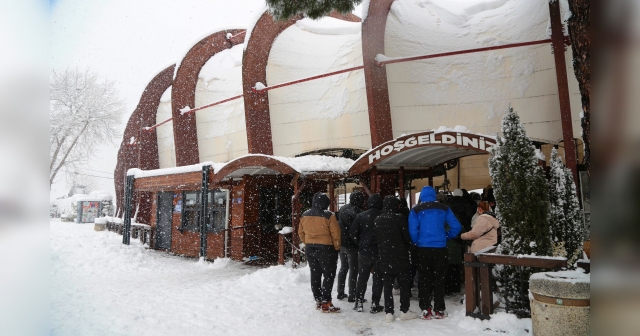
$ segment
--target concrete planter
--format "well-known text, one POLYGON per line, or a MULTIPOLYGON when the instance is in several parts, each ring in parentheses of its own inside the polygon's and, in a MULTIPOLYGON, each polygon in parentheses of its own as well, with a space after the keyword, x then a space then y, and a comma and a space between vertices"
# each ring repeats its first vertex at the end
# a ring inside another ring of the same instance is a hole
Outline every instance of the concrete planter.
POLYGON ((574 335, 589 335, 590 331, 590 275, 576 271, 562 271, 560 272, 546 272, 533 274, 530 279, 530 292, 533 335, 565 336, 574 335))

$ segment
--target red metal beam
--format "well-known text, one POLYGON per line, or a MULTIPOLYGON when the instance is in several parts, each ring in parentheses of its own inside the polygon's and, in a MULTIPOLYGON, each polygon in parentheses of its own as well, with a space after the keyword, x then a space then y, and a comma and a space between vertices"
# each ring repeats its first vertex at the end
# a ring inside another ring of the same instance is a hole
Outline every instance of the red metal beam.
POLYGON ((147 132, 151 132, 152 131, 156 128, 172 120, 173 118, 171 117, 164 121, 162 121, 162 122, 149 127, 144 127, 143 130, 147 132))
MULTIPOLYGON (((495 46, 471 49, 447 52, 443 53, 431 54, 415 56, 395 58, 383 61, 377 61, 376 59, 376 64, 379 66, 396 63, 427 59, 438 58, 442 57, 466 54, 495 50, 506 49, 520 47, 543 44, 552 43, 552 39, 544 39, 546 40, 541 40, 525 42, 507 44, 499 46, 495 46)), ((568 39, 568 36, 565 36, 565 39, 568 39)))
POLYGON ((241 94, 236 96, 222 100, 209 104, 195 108, 189 110, 181 114, 184 115, 194 113, 197 111, 211 107, 217 105, 231 101, 232 101, 240 98, 244 96, 241 94))
POLYGON ((570 103, 570 98, 565 57, 565 52, 563 40, 567 38, 564 34, 560 14, 560 10, 558 1, 549 2, 551 27, 551 31, 557 81, 560 110, 561 123, 564 143, 565 163, 566 167, 572 171, 574 182, 579 191, 579 182, 577 172, 577 163, 575 146, 573 134, 573 128, 570 103))
POLYGON ((344 73, 358 70, 363 69, 363 66, 358 66, 336 71, 314 76, 287 82, 266 87, 262 89, 257 89, 254 87, 251 88, 254 93, 264 93, 267 91, 274 89, 292 85, 313 80, 323 78, 340 74, 344 73))

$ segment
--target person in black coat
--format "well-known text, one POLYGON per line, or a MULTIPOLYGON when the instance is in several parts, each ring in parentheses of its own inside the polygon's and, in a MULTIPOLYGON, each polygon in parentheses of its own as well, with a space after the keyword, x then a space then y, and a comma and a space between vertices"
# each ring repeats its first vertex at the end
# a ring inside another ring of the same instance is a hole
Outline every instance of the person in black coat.
POLYGON ((367 283, 371 272, 373 269, 373 279, 371 313, 377 313, 383 310, 379 303, 382 295, 382 280, 380 275, 375 266, 376 261, 378 258, 378 251, 374 235, 373 228, 375 219, 381 214, 383 205, 382 197, 378 194, 372 194, 367 201, 367 206, 368 210, 364 211, 357 215, 350 229, 350 237, 358 246, 358 276, 356 290, 356 301, 354 307, 358 312, 362 312, 367 283))
POLYGON ((409 248, 412 244, 408 230, 407 217, 400 213, 400 200, 394 196, 390 195, 384 198, 382 215, 378 216, 374 223, 374 234, 379 253, 379 257, 377 265, 377 271, 382 274, 385 300, 385 312, 387 315, 387 322, 392 322, 394 317, 393 283, 397 277, 400 286, 401 319, 406 320, 416 318, 417 314, 408 312, 410 304, 411 288, 411 265, 409 252, 409 248))
POLYGON ((339 254, 341 265, 338 275, 337 293, 337 298, 341 300, 348 296, 345 293, 345 283, 347 276, 349 272, 349 287, 348 302, 355 302, 356 294, 356 286, 358 270, 358 245, 353 241, 349 235, 350 229, 355 218, 362 210, 365 200, 365 195, 359 191, 355 191, 350 194, 349 204, 343 206, 339 211, 339 217, 338 221, 342 235, 342 243, 339 254))

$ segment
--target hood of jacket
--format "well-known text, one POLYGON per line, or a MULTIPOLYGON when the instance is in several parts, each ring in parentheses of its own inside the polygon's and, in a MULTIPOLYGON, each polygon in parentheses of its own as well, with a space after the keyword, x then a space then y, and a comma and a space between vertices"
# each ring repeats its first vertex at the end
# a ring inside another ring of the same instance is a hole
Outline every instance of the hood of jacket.
POLYGON ((387 197, 386 195, 383 201, 383 212, 386 213, 397 213, 399 210, 400 200, 396 197, 392 195, 388 195, 387 197))
POLYGON ((358 191, 355 191, 350 194, 349 203, 360 208, 363 208, 365 201, 365 196, 362 192, 358 191))
POLYGON ((314 195, 314 197, 312 201, 312 208, 314 209, 321 210, 325 210, 329 207, 330 203, 330 199, 329 198, 325 193, 319 192, 314 195))
POLYGON ((432 202, 436 201, 436 193, 434 188, 430 186, 424 186, 421 191, 420 196, 419 198, 420 202, 432 202))
POLYGON ((380 195, 376 193, 377 194, 373 194, 368 198, 367 203, 367 209, 370 209, 375 208, 381 210, 383 207, 383 199, 380 195))

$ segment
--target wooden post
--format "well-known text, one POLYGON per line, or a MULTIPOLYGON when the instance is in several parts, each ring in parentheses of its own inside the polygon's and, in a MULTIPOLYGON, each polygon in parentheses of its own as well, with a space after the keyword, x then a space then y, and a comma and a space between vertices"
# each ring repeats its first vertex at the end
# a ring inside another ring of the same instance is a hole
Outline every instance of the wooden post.
POLYGON ((285 260, 284 256, 285 252, 285 246, 284 235, 282 234, 278 234, 279 245, 278 256, 278 264, 280 265, 284 265, 284 260, 285 260))
POLYGON ((371 193, 377 193, 377 180, 378 182, 377 175, 377 167, 374 166, 371 171, 370 185, 370 189, 371 193))
POLYGON ((306 184, 306 180, 304 180, 299 185, 299 174, 294 179, 292 183, 294 188, 294 194, 292 200, 292 230, 293 228, 292 237, 292 267, 295 268, 299 265, 300 259, 299 253, 297 250, 300 244, 300 241, 298 233, 299 224, 300 220, 300 211, 301 205, 300 203, 299 194, 306 184))
POLYGON ((335 213, 337 210, 335 196, 334 180, 331 176, 328 180, 329 186, 328 185, 328 190, 330 201, 330 206, 329 210, 335 213))
POLYGON ((493 264, 489 264, 485 267, 481 267, 479 268, 481 287, 481 311, 482 315, 488 316, 493 313, 493 305, 492 301, 493 299, 491 287, 491 265, 493 264))
POLYGON ((465 253, 464 255, 465 267, 464 265, 465 285, 465 297, 466 315, 468 316, 474 313, 476 305, 476 294, 475 287, 476 279, 473 267, 465 264, 468 262, 475 262, 476 256, 472 253, 465 253))
POLYGON ((401 166, 399 170, 399 194, 400 198, 404 198, 405 197, 404 182, 404 166, 401 166))
POLYGON ((563 137, 565 158, 565 164, 567 168, 571 169, 576 187, 579 186, 577 171, 576 153, 573 135, 573 129, 571 113, 569 90, 566 67, 564 43, 564 35, 562 23, 560 15, 559 1, 550 1, 549 5, 551 28, 551 37, 554 56, 558 90, 558 95, 560 107, 560 113, 563 137))

